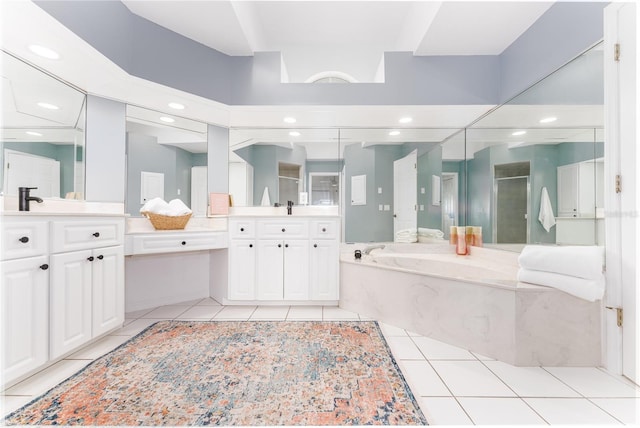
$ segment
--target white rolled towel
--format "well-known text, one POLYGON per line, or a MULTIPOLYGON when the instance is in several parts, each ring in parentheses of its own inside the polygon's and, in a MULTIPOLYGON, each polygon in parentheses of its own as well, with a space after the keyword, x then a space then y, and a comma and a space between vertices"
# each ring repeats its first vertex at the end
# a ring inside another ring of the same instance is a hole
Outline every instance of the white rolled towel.
POLYGON ((421 236, 437 238, 441 238, 441 240, 444 236, 444 232, 440 230, 436 229, 424 228, 418 228, 418 235, 421 236))
POLYGON ((162 198, 157 197, 147 201, 141 208, 140 211, 141 213, 145 212, 149 212, 157 214, 160 214, 169 210, 169 204, 162 198))
POLYGON ((192 211, 182 200, 178 199, 173 199, 168 203, 169 211, 167 215, 174 216, 181 216, 193 213, 192 211))
POLYGON ((596 278, 592 279, 585 279, 567 275, 524 269, 519 269, 517 277, 518 281, 555 288, 562 291, 585 300, 593 302, 602 299, 605 289, 605 278, 603 274, 596 278))
POLYGON ((597 279, 602 275, 604 258, 604 248, 597 246, 556 246, 530 245, 523 249, 518 259, 520 267, 527 269, 566 275, 587 279, 597 279))

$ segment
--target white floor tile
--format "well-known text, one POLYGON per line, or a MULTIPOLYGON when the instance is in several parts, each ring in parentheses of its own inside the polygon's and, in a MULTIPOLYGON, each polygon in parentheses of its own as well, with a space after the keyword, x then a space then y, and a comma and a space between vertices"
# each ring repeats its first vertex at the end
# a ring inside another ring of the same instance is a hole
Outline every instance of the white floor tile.
POLYGON ((495 359, 478 353, 476 352, 471 352, 478 360, 485 361, 495 361, 495 359))
POLYGON ((409 335, 407 333, 404 329, 387 324, 380 322, 379 324, 382 331, 385 337, 389 337, 396 336, 405 337, 409 335))
POLYGON ((427 396, 444 397, 451 396, 450 392, 427 361, 411 360, 402 360, 398 362, 402 372, 410 387, 415 396, 427 396))
POLYGON ((357 313, 350 311, 337 307, 323 307, 323 319, 327 321, 336 320, 359 320, 359 317, 357 313))
POLYGON ((427 420, 430 425, 474 425, 464 411, 457 402, 455 398, 439 397, 420 397, 418 400, 420 407, 427 420))
POLYGON ((112 335, 126 335, 131 336, 136 335, 151 325, 161 320, 157 319, 138 319, 128 324, 122 328, 112 333, 112 335))
POLYGON ((464 397, 458 399, 464 409, 476 425, 546 425, 545 421, 535 412, 520 398, 514 398, 464 397))
POLYGON ((640 425, 640 399, 636 398, 599 398, 595 399, 590 399, 593 403, 623 423, 629 425, 640 425))
POLYGON ((287 320, 309 320, 322 321, 322 314, 323 310, 322 306, 292 306, 289 311, 287 316, 287 320))
POLYGON ((289 306, 259 306, 254 312, 251 316, 250 320, 285 320, 289 311, 289 306))
POLYGON ((197 303, 197 306, 222 306, 221 304, 212 298, 208 297, 201 300, 197 303))
POLYGON ((484 364, 495 374, 521 397, 582 397, 578 393, 540 367, 516 367, 506 363, 498 361, 485 361, 484 364))
POLYGON ((407 336, 402 337, 394 336, 385 338, 392 352, 394 357, 398 360, 426 360, 422 354, 411 338, 407 336))
POLYGON ((511 390, 479 361, 444 361, 431 361, 431 364, 447 386, 455 396, 486 397, 486 396, 497 397, 513 397, 517 395, 511 390))
POLYGON ((205 298, 199 298, 201 299, 197 299, 176 303, 176 305, 185 306, 193 306, 198 304, 203 300, 205 300, 205 298))
POLYGON ((129 312, 125 313, 125 318, 130 319, 136 319, 141 317, 155 309, 153 308, 149 308, 151 309, 147 309, 129 312))
POLYGON ((177 317, 178 320, 195 319, 212 319, 218 312, 222 310, 222 306, 214 306, 204 305, 202 306, 194 306, 190 308, 177 317))
POLYGON ((219 320, 248 320, 256 309, 256 306, 224 306, 214 317, 214 319, 219 320))
POLYGON ((73 360, 77 359, 92 360, 100 357, 113 350, 128 340, 129 340, 130 336, 115 335, 117 336, 107 336, 97 341, 70 355, 67 359, 73 360))
POLYGON ((17 384, 5 391, 5 395, 28 395, 37 396, 46 392, 50 389, 71 376, 86 366, 90 362, 86 360, 63 360, 55 364, 17 384))
POLYGON ((545 369, 558 378, 586 397, 591 397, 596 398, 633 397, 640 396, 640 394, 635 388, 596 368, 590 367, 545 367, 545 369))
POLYGON ((524 400, 539 414, 549 423, 553 425, 561 424, 596 425, 616 425, 621 423, 586 399, 582 398, 525 398, 524 400))
POLYGON ((420 350, 428 360, 476 360, 476 358, 468 351, 464 349, 439 341, 426 337, 413 337, 414 341, 420 350))
POLYGON ((28 403, 35 397, 32 396, 0 396, 0 417, 3 417, 16 410, 28 403))
POLYGON ((168 305, 159 307, 144 315, 139 318, 150 319, 148 318, 159 319, 173 319, 177 317, 183 313, 191 307, 187 305, 168 305))

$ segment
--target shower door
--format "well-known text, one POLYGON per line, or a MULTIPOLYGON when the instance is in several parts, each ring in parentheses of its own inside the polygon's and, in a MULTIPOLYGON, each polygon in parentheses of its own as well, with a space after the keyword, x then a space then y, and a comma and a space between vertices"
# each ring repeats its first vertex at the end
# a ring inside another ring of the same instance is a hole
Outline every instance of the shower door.
POLYGON ((495 224, 494 230, 496 243, 528 243, 529 181, 529 176, 519 177, 497 178, 495 183, 496 195, 495 205, 496 209, 495 224))

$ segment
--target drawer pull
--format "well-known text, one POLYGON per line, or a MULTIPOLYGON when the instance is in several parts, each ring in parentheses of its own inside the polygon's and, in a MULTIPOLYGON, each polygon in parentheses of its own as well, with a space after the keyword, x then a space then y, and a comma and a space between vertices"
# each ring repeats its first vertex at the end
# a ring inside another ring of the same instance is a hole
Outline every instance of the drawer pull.
POLYGON ((282 232, 285 232, 287 230, 284 228, 282 228, 282 232))
POLYGON ((49 265, 47 264, 43 264, 38 267, 43 270, 47 270, 49 267, 49 265))
POLYGON ((287 244, 285 244, 285 248, 288 248, 290 246, 287 244))
POLYGON ((104 258, 104 256, 103 255, 99 255, 96 257, 100 260, 103 260, 104 258))
POLYGON ((239 231, 244 232, 244 228, 243 227, 239 229, 241 230, 239 231))
POLYGON ((186 241, 182 241, 181 244, 181 245, 185 246, 183 245, 186 245, 186 241))
POLYGON ((316 244, 314 244, 314 248, 317 248, 318 245, 316 244))
POLYGON ((253 248, 253 244, 249 244, 249 248, 253 248))
POLYGON ((278 244, 278 248, 281 248, 283 246, 280 244, 278 244))
POLYGON ((19 241, 23 243, 25 243, 29 242, 29 238, 25 236, 20 238, 19 237, 19 241))
POLYGON ((99 232, 96 232, 92 234, 93 236, 97 238, 98 236, 99 238, 100 234, 99 232))
POLYGON ((326 228, 322 228, 322 232, 326 232, 326 228))
POLYGON ((92 256, 88 257, 87 260, 91 262, 94 261, 94 257, 92 256))

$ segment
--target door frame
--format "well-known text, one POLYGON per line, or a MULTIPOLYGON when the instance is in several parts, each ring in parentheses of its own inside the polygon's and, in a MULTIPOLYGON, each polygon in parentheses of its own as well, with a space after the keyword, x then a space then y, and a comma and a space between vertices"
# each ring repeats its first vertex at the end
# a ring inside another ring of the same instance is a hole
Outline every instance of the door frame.
MULTIPOLYGON (((455 219, 454 223, 457 227, 459 223, 459 197, 460 193, 459 184, 459 174, 456 172, 441 172, 442 182, 442 187, 444 190, 444 185, 445 177, 452 177, 454 181, 456 191, 455 192, 455 219)), ((444 210, 442 210, 441 217, 441 226, 445 236, 449 237, 449 231, 445 226, 445 215, 444 210)), ((444 191, 441 195, 441 199, 444 200, 444 191)))
POLYGON ((527 200, 526 225, 526 243, 530 243, 530 230, 531 208, 531 204, 530 193, 531 195, 530 175, 524 175, 522 176, 518 176, 498 178, 494 177, 493 190, 492 204, 491 208, 492 212, 491 218, 492 224, 492 242, 497 244, 497 210, 498 188, 498 182, 501 180, 519 179, 526 178, 526 196, 527 200))

